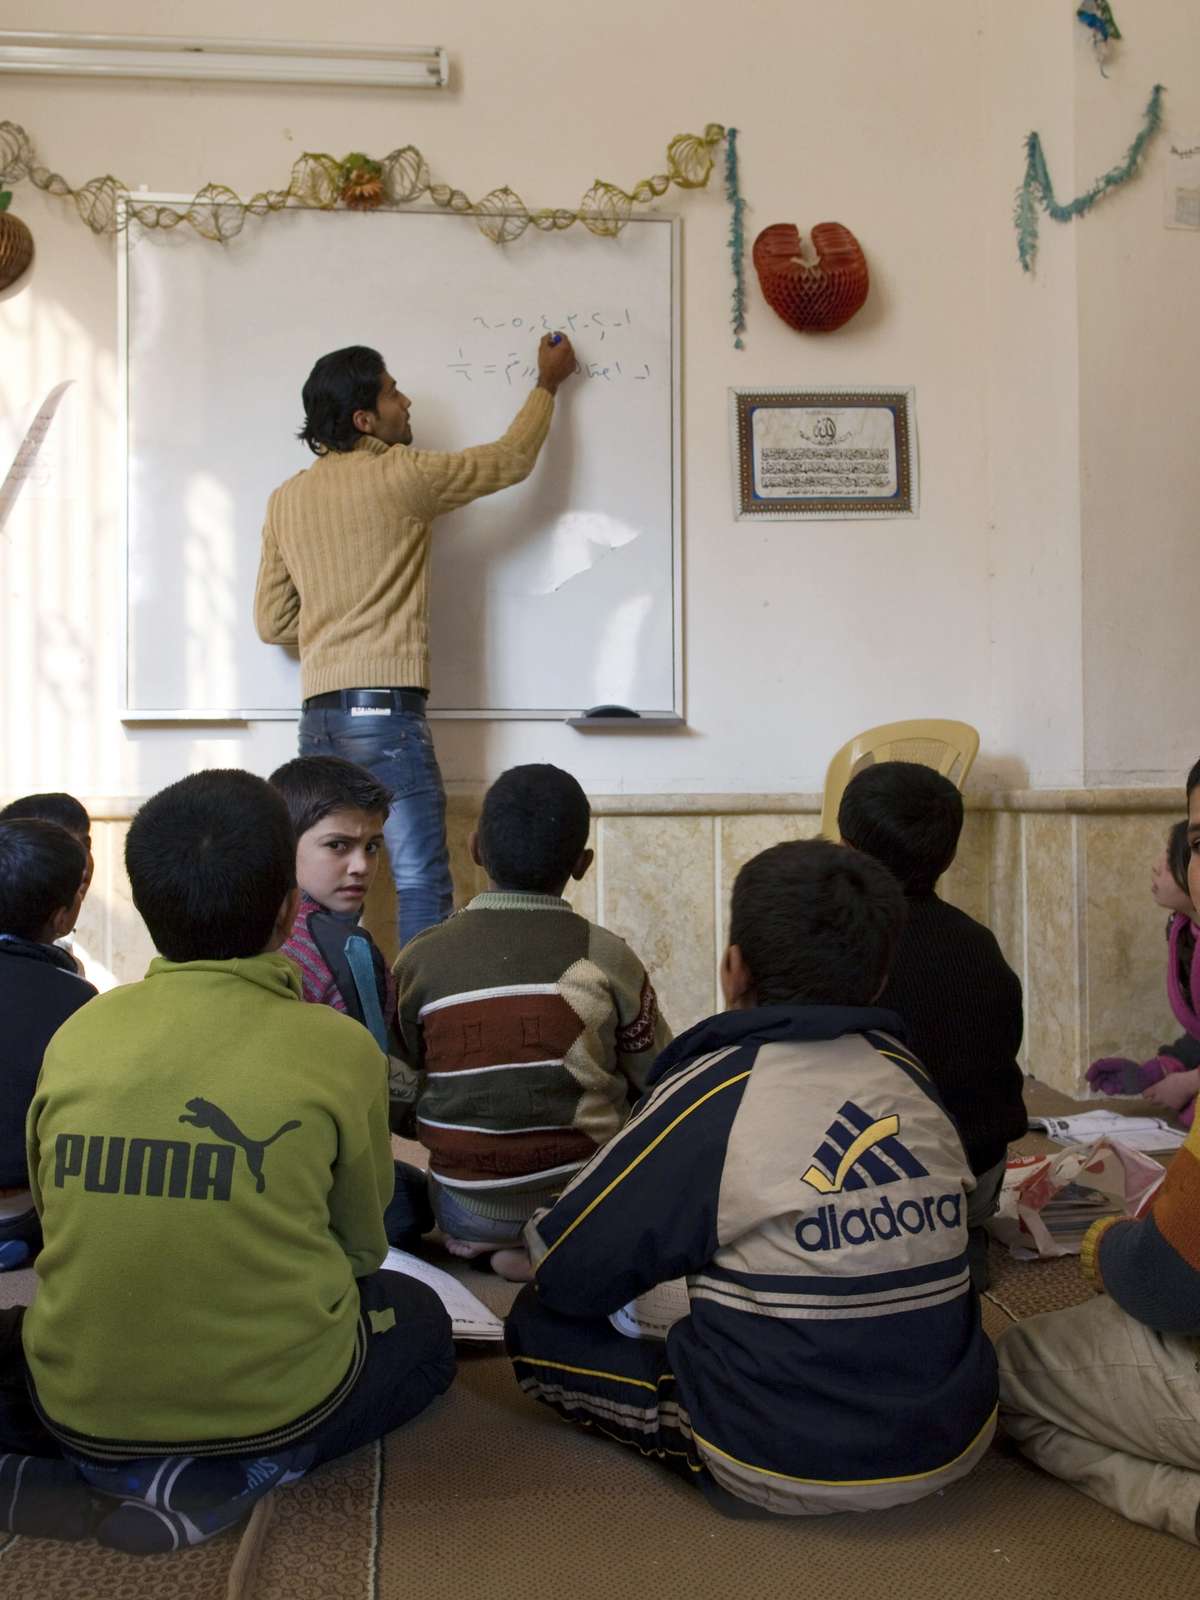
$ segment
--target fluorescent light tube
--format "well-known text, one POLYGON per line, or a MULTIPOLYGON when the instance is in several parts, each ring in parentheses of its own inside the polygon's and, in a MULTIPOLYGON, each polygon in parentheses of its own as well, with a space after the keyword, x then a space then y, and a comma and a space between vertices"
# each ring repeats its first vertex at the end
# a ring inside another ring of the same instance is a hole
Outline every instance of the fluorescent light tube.
POLYGON ((444 48, 216 38, 210 39, 47 32, 23 33, 0 30, 0 71, 100 77, 133 77, 325 84, 391 88, 408 87, 442 88, 448 85, 448 62, 444 48))

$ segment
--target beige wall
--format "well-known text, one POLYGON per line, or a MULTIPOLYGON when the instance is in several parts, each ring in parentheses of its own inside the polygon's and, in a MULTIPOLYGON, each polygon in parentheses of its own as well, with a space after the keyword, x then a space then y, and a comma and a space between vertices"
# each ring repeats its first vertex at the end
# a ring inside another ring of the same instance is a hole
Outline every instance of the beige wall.
MULTIPOLYGON (((1148 896, 1149 869, 1182 802, 1177 790, 1035 791, 971 796, 959 856, 942 885, 944 896, 993 928, 1008 960, 1021 977, 1026 999, 1025 1069, 1064 1091, 1076 1090, 1087 1062, 1104 1053, 1144 1057, 1177 1033, 1165 997, 1164 915, 1148 896)), ((677 1032, 721 1007, 716 967, 727 936, 729 895, 738 868, 754 854, 780 840, 815 837, 819 826, 819 796, 600 796, 593 801, 594 868, 570 893, 577 910, 625 936, 651 970, 666 1015, 677 1032)), ((95 824, 96 875, 78 932, 83 945, 122 982, 139 978, 154 951, 131 904, 121 856, 133 802, 90 801, 95 824)), ((448 831, 458 904, 485 886, 466 849, 481 797, 477 788, 462 787, 451 795, 448 831)), ((393 895, 385 872, 379 875, 365 920, 390 958, 395 952, 393 895)))
MULTIPOLYGON (((107 171, 158 190, 188 191, 213 178, 247 192, 280 181, 299 151, 420 145, 437 173, 476 194, 508 181, 533 203, 574 203, 597 171, 627 183, 656 167, 672 134, 717 118, 739 126, 750 235, 771 221, 841 219, 860 235, 872 266, 873 293, 860 317, 832 338, 795 336, 764 307, 751 274, 748 350, 731 349, 726 209, 720 188, 670 200, 684 217, 684 664, 689 730, 676 736, 583 738, 558 724, 439 724, 438 749, 450 780, 481 782, 518 759, 568 764, 594 793, 784 792, 816 789, 830 753, 854 729, 908 714, 961 715, 984 732, 978 781, 1009 786, 1081 784, 1090 766, 1115 783, 1129 770, 1175 781, 1189 736, 1163 639, 1183 626, 1186 586, 1170 587, 1165 627, 1153 578, 1177 549, 1197 470, 1174 441, 1194 363, 1177 356, 1177 301, 1146 290, 1170 256, 1174 294, 1197 241, 1155 232, 1162 163, 1078 227, 1044 226, 1037 278, 1018 272, 1010 216, 1025 132, 1041 127, 1062 191, 1093 178, 1125 145, 1153 75, 1172 81, 1171 115, 1185 129, 1200 55, 1185 0, 1161 0, 1135 27, 1109 80, 1101 80, 1071 9, 1033 0, 926 0, 919 13, 878 0, 678 6, 621 0, 597 8, 420 0, 404 8, 362 0, 353 22, 362 37, 444 41, 452 53, 455 89, 445 94, 6 78, 0 107, 37 137, 41 159, 76 180, 107 171), (726 388, 742 383, 915 384, 923 486, 920 518, 910 522, 736 525, 730 511, 726 388), (1125 540, 1127 486, 1144 438, 1170 508, 1125 540), (1136 398, 1137 426, 1114 452, 1126 392, 1136 398), (1150 675, 1130 672, 1130 653, 1153 633, 1150 675), (1090 755, 1084 752, 1085 661, 1090 755)), ((0 545, 0 786, 143 794, 187 769, 229 762, 267 771, 293 749, 289 724, 123 728, 118 718, 121 564, 114 251, 58 201, 20 186, 16 203, 38 238, 33 274, 0 300, 0 445, 55 380, 76 378, 54 445, 59 473, 47 489, 25 494, 0 545)), ((4 0, 4 25, 320 37, 344 32, 318 0, 265 0, 250 13, 230 0, 92 0, 4 0)), ((359 307, 347 293, 348 334, 387 343, 387 306, 359 307)), ((263 418, 264 429, 292 428, 292 416, 263 418)), ((434 374, 403 374, 417 395, 434 374)))
POLYGON ((1174 782, 1200 753, 1188 661, 1199 587, 1192 570, 1200 499, 1200 457, 1195 430, 1200 321, 1191 313, 1200 254, 1200 235, 1163 228, 1165 152, 1170 143, 1189 147, 1200 141, 1200 16, 1189 0, 1157 0, 1139 9, 1120 70, 1109 82, 1081 70, 1076 81, 1079 188, 1122 158, 1155 81, 1166 85, 1164 135, 1143 179, 1118 196, 1108 217, 1101 211, 1079 231, 1077 285, 1080 340, 1079 427, 1087 447, 1081 459, 1083 578, 1085 782, 1174 782))
MULTIPOLYGON (((764 308, 751 272, 748 349, 730 348, 727 209, 719 187, 670 202, 683 216, 684 587, 686 730, 670 736, 583 736, 547 723, 438 723, 442 768, 462 794, 451 822, 461 879, 473 794, 514 760, 553 760, 574 770, 598 804, 596 877, 580 892, 654 964, 677 1023, 709 1009, 730 873, 754 847, 815 828, 815 804, 753 799, 815 792, 830 754, 854 729, 905 715, 963 716, 983 732, 974 811, 955 891, 994 925, 1027 983, 1030 1063, 1064 1086, 1099 1049, 1148 1050, 1170 1026, 1161 1000, 1160 931, 1144 890, 1146 867, 1179 793, 1171 786, 1128 803, 1058 794, 1088 784, 1177 784, 1197 750, 1186 661, 1193 604, 1189 552, 1200 465, 1190 437, 1200 326, 1190 311, 1198 238, 1161 229, 1164 145, 1200 138, 1200 27, 1187 0, 1139 7, 1104 79, 1070 7, 1033 0, 924 0, 919 10, 878 0, 745 0, 737 7, 610 0, 602 7, 359 0, 352 26, 363 37, 447 45, 456 87, 442 94, 4 79, 0 115, 27 126, 44 161, 77 181, 110 170, 134 185, 187 193, 213 178, 247 193, 280 181, 299 151, 422 147, 436 173, 476 195, 507 181, 533 204, 574 203, 596 173, 627 183, 656 168, 671 135, 715 118, 739 126, 749 234, 774 221, 843 220, 861 237, 872 268, 873 294, 862 314, 836 337, 801 339, 764 308), (922 515, 912 522, 740 525, 731 520, 725 390, 732 384, 915 384, 922 472, 922 515), (1168 127, 1139 180, 1070 228, 1044 220, 1036 276, 1019 273, 1010 216, 1027 131, 1040 129, 1061 199, 1079 192, 1123 154, 1156 78, 1168 84, 1168 127)), ((0 793, 61 785, 84 795, 141 796, 190 769, 230 763, 265 772, 295 749, 290 724, 122 727, 117 713, 122 644, 115 255, 60 202, 20 186, 15 201, 38 240, 33 273, 0 298, 0 455, 53 382, 76 379, 47 453, 48 481, 28 488, 0 543, 0 793)), ((3 0, 0 26, 323 38, 347 31, 318 0, 171 0, 3 0)), ((124 799, 98 831, 100 864, 86 932, 122 976, 135 976, 147 953, 119 865, 124 799)), ((348 336, 387 344, 387 306, 358 307, 347 292, 348 336)), ((404 372, 410 392, 435 379, 404 372)))
POLYGON ((1039 129, 1062 182, 1070 186, 1074 172, 1074 73, 1083 45, 1069 8, 988 5, 980 104, 983 156, 978 179, 988 193, 980 308, 988 329, 981 385, 986 451, 987 549, 991 675, 987 718, 980 726, 1008 785, 1077 785, 1083 781, 1079 352, 1085 334, 1075 314, 1075 264, 1079 230, 1044 221, 1036 277, 1019 270, 1012 218, 1013 192, 1023 173, 1022 139, 1030 129, 1039 129))

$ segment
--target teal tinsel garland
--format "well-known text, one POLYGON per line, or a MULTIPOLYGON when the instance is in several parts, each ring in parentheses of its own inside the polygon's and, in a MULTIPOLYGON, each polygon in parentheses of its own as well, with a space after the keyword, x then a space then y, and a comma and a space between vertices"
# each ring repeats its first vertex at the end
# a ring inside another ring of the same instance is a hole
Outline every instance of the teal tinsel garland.
POLYGON ((1135 173, 1148 143, 1161 126, 1163 85, 1157 84, 1153 88, 1144 116, 1143 125, 1130 147, 1124 161, 1104 174, 1084 193, 1064 206, 1056 200, 1039 135, 1036 131, 1030 133, 1026 141, 1027 162, 1024 179, 1015 199, 1014 220, 1018 238, 1018 253, 1023 270, 1031 272, 1037 251, 1038 235, 1037 205, 1041 205, 1054 221, 1067 222, 1085 214, 1107 193, 1129 180, 1135 173))
POLYGON ((1108 0, 1088 0, 1088 3, 1081 4, 1076 13, 1077 18, 1083 25, 1091 30, 1101 44, 1106 44, 1113 40, 1120 40, 1122 36, 1108 0))
POLYGON ((731 299, 731 322, 734 334, 734 347, 744 349, 744 342, 741 336, 745 332, 744 219, 745 202, 740 192, 736 141, 738 129, 729 127, 726 136, 725 190, 731 209, 731 220, 728 238, 734 278, 734 287, 731 299))
POLYGON ((1076 12, 1077 20, 1091 32, 1093 46, 1102 76, 1107 77, 1104 64, 1112 44, 1122 39, 1122 35, 1108 0, 1084 0, 1076 12))

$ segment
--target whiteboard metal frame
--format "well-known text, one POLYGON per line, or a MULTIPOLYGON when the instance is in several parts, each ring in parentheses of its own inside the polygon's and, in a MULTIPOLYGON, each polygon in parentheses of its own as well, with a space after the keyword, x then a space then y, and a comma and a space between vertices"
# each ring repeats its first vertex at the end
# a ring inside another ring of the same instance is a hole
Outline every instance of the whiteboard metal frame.
MULTIPOLYGON (((302 709, 214 708, 197 711, 185 708, 143 709, 130 707, 130 495, 128 261, 128 203, 174 205, 186 209, 195 197, 177 193, 138 190, 117 198, 118 233, 117 288, 118 431, 123 455, 119 497, 121 572, 119 675, 119 718, 125 724, 239 724, 263 721, 298 721, 302 709)), ((655 213, 628 219, 630 225, 664 224, 670 227, 671 318, 671 469, 672 497, 671 566, 672 609, 671 622, 673 705, 641 711, 642 723, 668 722, 674 726, 685 721, 682 610, 682 491, 681 264, 682 224, 677 213, 655 213)), ((431 709, 429 719, 468 721, 562 721, 580 716, 581 707, 534 710, 431 709)), ((403 206, 401 214, 459 215, 436 205, 403 206)))

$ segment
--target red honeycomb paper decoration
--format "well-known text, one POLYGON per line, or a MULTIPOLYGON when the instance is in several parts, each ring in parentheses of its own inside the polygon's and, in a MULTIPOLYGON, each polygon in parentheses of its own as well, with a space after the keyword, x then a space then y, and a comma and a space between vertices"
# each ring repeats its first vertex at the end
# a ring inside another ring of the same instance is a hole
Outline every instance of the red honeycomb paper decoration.
POLYGON ((869 290, 869 272, 861 246, 849 229, 835 222, 822 222, 811 229, 811 251, 804 252, 799 231, 791 222, 772 225, 761 231, 753 244, 753 259, 763 293, 771 308, 791 327, 802 332, 830 332, 846 324, 864 304, 869 290))

